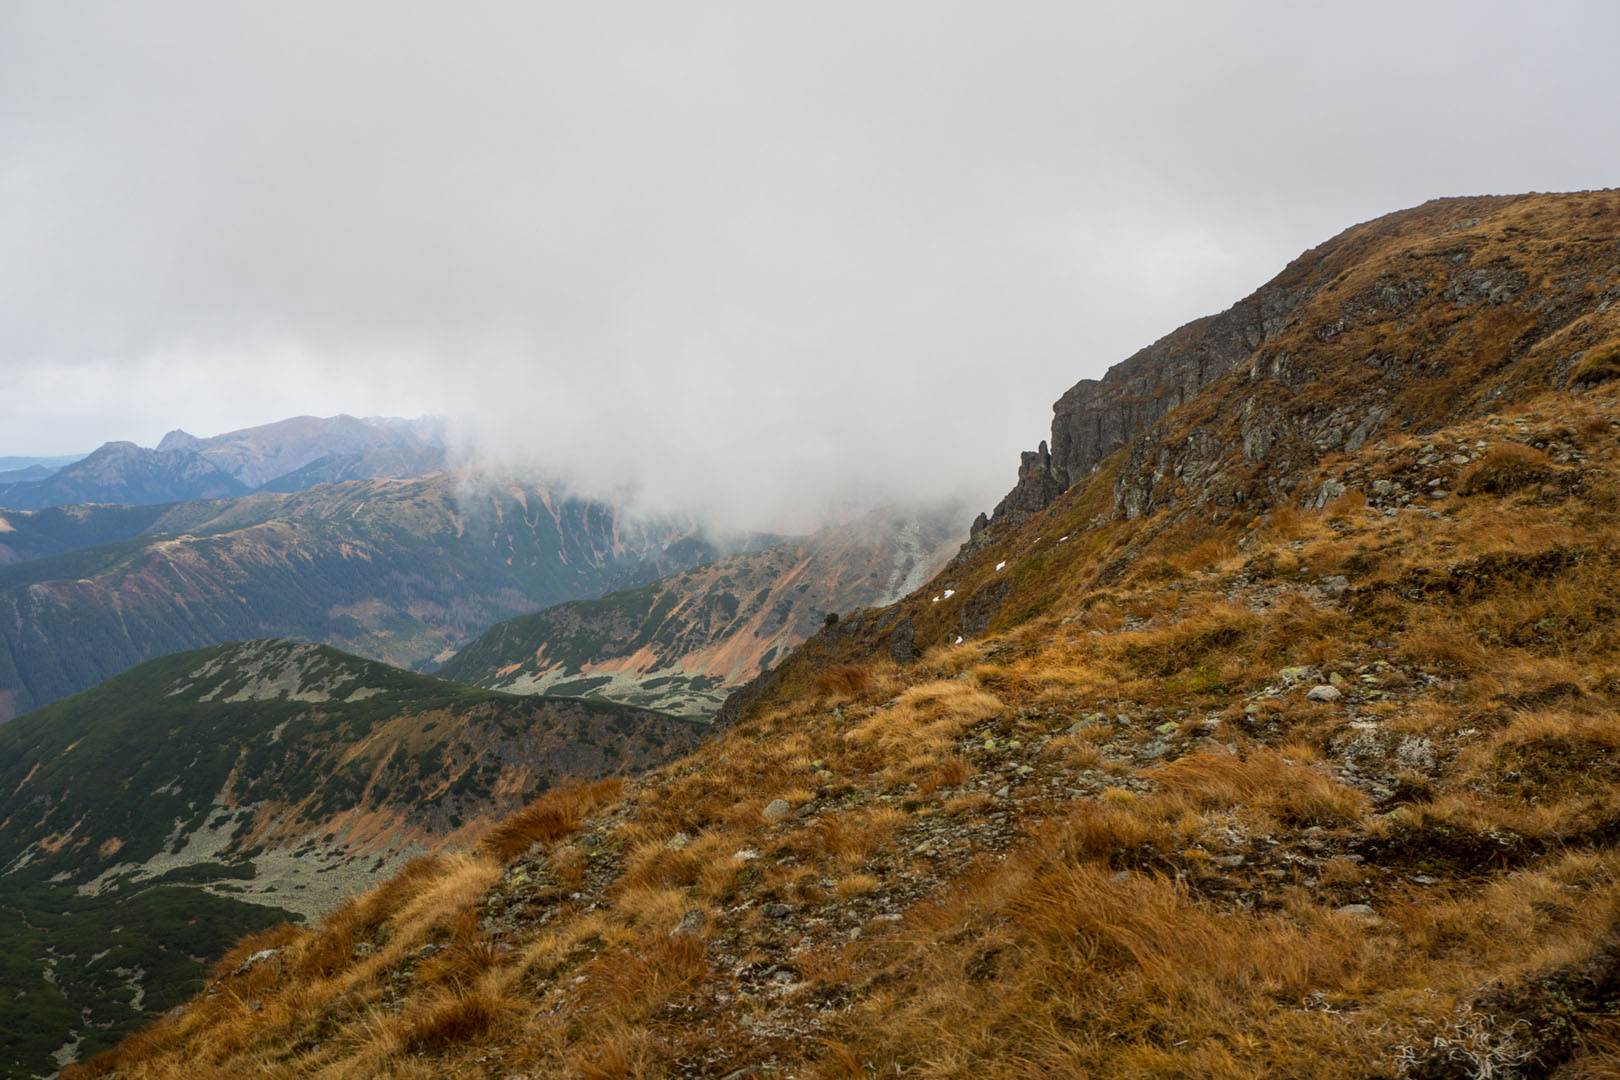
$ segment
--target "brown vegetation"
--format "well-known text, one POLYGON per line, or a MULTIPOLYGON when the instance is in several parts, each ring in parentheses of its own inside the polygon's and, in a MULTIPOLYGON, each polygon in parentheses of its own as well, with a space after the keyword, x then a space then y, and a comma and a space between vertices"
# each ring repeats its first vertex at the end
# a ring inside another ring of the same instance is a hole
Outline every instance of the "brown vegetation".
MULTIPOLYGON (((734 724, 685 761, 611 791, 551 792, 469 854, 420 863, 312 930, 287 930, 242 944, 187 1009, 77 1076, 564 1077, 762 1076, 1343 1078, 1614 1075, 1620 1026, 1620 644, 1620 498, 1620 406, 1606 382, 1572 392, 1543 388, 1464 416, 1434 412, 1420 442, 1398 434, 1336 460, 1361 486, 1312 510, 1307 482, 1269 512, 1166 508, 1130 521, 1108 514, 1118 458, 1028 522, 1006 528, 948 571, 956 597, 929 589, 888 611, 850 617, 794 655, 734 724), (1450 493, 1394 504, 1372 486, 1440 445, 1450 493), (997 605, 981 635, 960 633, 968 601, 993 589, 997 605), (909 619, 917 659, 898 663, 886 635, 909 619)), ((1512 201, 1475 236, 1463 222, 1422 243, 1517 243, 1530 218, 1512 201)), ((1466 392, 1447 376, 1431 391, 1449 401, 1466 392)))

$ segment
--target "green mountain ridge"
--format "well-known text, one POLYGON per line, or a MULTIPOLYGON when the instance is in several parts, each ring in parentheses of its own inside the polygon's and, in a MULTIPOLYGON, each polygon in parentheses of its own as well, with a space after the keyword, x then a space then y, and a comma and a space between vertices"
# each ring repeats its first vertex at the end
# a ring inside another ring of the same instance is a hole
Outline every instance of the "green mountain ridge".
POLYGON ((701 727, 657 713, 594 702, 506 695, 394 668, 316 644, 257 639, 166 656, 0 727, 0 1033, 0 1056, 22 1063, 0 1076, 27 1076, 50 1053, 80 1037, 84 1054, 109 1045, 194 990, 208 963, 239 935, 288 919, 315 917, 420 854, 469 841, 497 818, 564 780, 639 771, 689 750, 703 735, 701 727))
POLYGON ((321 484, 353 480, 391 477, 400 478, 422 475, 447 468, 447 452, 441 447, 389 447, 356 452, 328 454, 296 469, 267 481, 258 490, 269 492, 291 492, 303 490, 321 484))
POLYGON ((579 499, 537 478, 461 471, 413 478, 353 480, 285 494, 262 493, 229 500, 188 502, 160 508, 74 507, 0 516, 0 584, 0 721, 92 685, 133 664, 169 652, 263 635, 323 641, 400 666, 427 666, 484 627, 517 613, 642 582, 717 556, 688 519, 634 520, 610 505, 579 499))

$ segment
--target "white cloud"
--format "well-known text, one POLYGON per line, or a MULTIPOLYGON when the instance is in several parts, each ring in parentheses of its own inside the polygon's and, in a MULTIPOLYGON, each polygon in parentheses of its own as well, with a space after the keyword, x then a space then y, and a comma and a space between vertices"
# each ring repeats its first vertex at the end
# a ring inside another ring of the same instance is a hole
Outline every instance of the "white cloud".
POLYGON ((1436 195, 1599 186, 1620 175, 1620 147, 1608 139, 1608 44, 1620 37, 1620 10, 1607 3, 1548 3, 1534 12, 1478 3, 1322 5, 850 3, 425 4, 351 0, 319 5, 114 4, 7 5, 0 28, 0 453, 65 452, 117 437, 149 442, 174 425, 205 433, 294 413, 462 413, 487 442, 605 486, 637 486, 654 501, 702 501, 732 520, 865 484, 919 495, 958 491, 987 504, 1010 484, 1017 452, 1043 435, 1052 399, 1184 321, 1236 301, 1300 251, 1353 223, 1436 195))

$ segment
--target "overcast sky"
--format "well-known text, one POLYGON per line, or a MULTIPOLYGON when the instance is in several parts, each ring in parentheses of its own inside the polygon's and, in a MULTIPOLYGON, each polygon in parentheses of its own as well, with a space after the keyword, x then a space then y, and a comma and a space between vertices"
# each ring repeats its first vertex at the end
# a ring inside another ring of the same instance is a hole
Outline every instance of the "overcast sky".
POLYGON ((60 454, 123 438, 151 445, 172 426, 203 435, 302 413, 458 415, 488 443, 602 485, 635 485, 656 501, 705 503, 735 521, 864 483, 920 495, 961 491, 986 506, 1011 485, 1019 451, 1046 434, 1055 397, 1189 319, 1229 306, 1309 247, 1358 221, 1442 195, 1602 187, 1620 183, 1615 50, 1620 9, 1612 0, 1538 3, 1158 3, 532 2, 88 3, 12 0, 0 6, 0 454, 60 454))

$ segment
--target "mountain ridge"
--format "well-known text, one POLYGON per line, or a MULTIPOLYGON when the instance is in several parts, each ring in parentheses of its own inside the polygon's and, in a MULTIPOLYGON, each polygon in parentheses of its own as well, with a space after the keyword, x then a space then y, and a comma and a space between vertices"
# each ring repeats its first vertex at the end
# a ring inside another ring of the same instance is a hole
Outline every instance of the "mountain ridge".
POLYGON ((225 1075, 250 1076, 270 1059, 287 1074, 597 1076, 1137 1076, 1383 1078, 1607 1075, 1620 1042, 1620 635, 1620 306, 1620 192, 1438 202, 1355 227, 1283 273, 1283 321, 1176 407, 1116 413, 1130 440, 1080 469, 1074 443, 1024 462, 1016 489, 1030 498, 988 520, 929 586, 889 607, 842 616, 728 700, 711 742, 605 798, 548 793, 465 855, 422 864, 320 926, 246 939, 183 1010, 69 1076, 171 1080, 204 1059, 225 1075))
POLYGON ((292 918, 317 918, 416 857, 469 841, 540 790, 646 768, 696 745, 701 728, 649 711, 561 699, 515 698, 396 669, 316 644, 257 639, 151 660, 95 688, 0 727, 0 942, 0 1032, 0 1044, 12 1052, 0 1075, 25 1076, 75 1031, 88 1052, 142 1021, 142 1010, 170 1008, 235 936, 292 918))
POLYGON ((438 672, 448 678, 506 691, 570 693, 634 703, 683 715, 710 717, 731 690, 768 667, 837 613, 891 602, 931 576, 959 544, 959 507, 909 513, 896 510, 874 512, 857 521, 718 560, 631 591, 567 603, 495 625, 461 648, 438 672))
MULTIPOLYGON (((1613 285, 1591 297, 1576 294, 1603 279, 1606 269, 1600 260, 1554 284, 1534 280, 1513 262, 1535 254, 1534 209, 1519 216, 1514 209, 1536 205, 1537 195, 1442 198, 1350 228, 1299 256, 1272 280, 1222 313, 1195 320, 1110 368, 1101 380, 1080 380, 1055 402, 1050 441, 1023 455, 1017 483, 987 520, 997 523, 1039 509, 1128 443, 1139 446, 1120 493, 1121 504, 1139 513, 1151 492, 1127 493, 1133 473, 1186 467, 1190 461, 1150 461, 1170 432, 1160 419, 1221 379, 1236 384, 1221 405, 1239 410, 1238 432, 1250 457, 1263 456, 1279 438, 1288 438, 1315 453, 1358 449, 1391 415, 1403 431, 1429 406, 1409 392, 1390 402, 1362 401, 1355 421, 1323 415, 1312 430, 1274 431, 1269 418, 1279 414, 1278 388, 1293 394, 1328 373, 1314 371, 1302 356, 1332 361, 1335 387, 1375 392, 1366 382, 1399 376, 1405 385, 1461 380, 1450 366, 1471 343, 1451 339, 1468 333, 1468 316, 1533 307, 1519 333, 1533 333, 1545 346, 1595 330, 1609 304, 1620 295, 1613 285), (1434 292, 1451 317, 1433 317, 1421 341, 1399 324, 1434 292), (1376 339, 1390 328, 1411 340, 1406 356, 1378 356, 1376 339), (1511 303, 1522 291, 1538 286, 1529 305, 1511 303), (1303 321, 1314 326, 1304 338, 1297 332, 1303 321), (1250 384, 1262 393, 1240 394, 1250 384), (1357 362, 1375 373, 1354 371, 1357 362)), ((1591 203, 1601 215, 1611 192, 1588 192, 1566 197, 1591 203)), ((1203 429, 1185 435, 1196 442, 1209 438, 1216 416, 1206 411, 1203 429)), ((1192 451, 1206 459, 1217 455, 1207 445, 1192 451)), ((1491 364, 1475 364, 1478 378, 1490 374, 1491 364)))
POLYGON ((108 442, 82 459, 60 469, 43 479, 0 485, 0 506, 20 510, 34 510, 69 504, 113 502, 137 506, 160 504, 192 499, 223 498, 248 493, 249 487, 197 454, 187 449, 145 450, 130 442, 108 442))
POLYGON ((281 490, 293 490, 291 476, 299 473, 305 486, 349 475, 413 475, 427 468, 442 467, 443 461, 420 452, 445 450, 443 424, 429 417, 414 422, 389 419, 361 420, 344 414, 326 418, 303 416, 199 439, 180 429, 172 430, 151 450, 123 440, 105 443, 93 453, 40 477, 16 477, 0 486, 0 508, 34 510, 70 504, 107 503, 137 506, 243 495, 282 479, 281 490), (308 470, 317 460, 334 458, 325 469, 308 470))
POLYGON ((180 503, 156 509, 47 510, 0 533, 0 539, 21 534, 58 551, 0 567, 0 719, 94 684, 151 656, 236 639, 273 634, 323 640, 403 666, 423 664, 505 616, 655 577, 712 558, 715 550, 697 537, 693 521, 632 519, 616 508, 576 498, 533 476, 468 472, 399 479, 354 480, 285 494, 260 493, 229 500, 180 503), (113 542, 60 551, 79 528, 110 533, 113 542))

